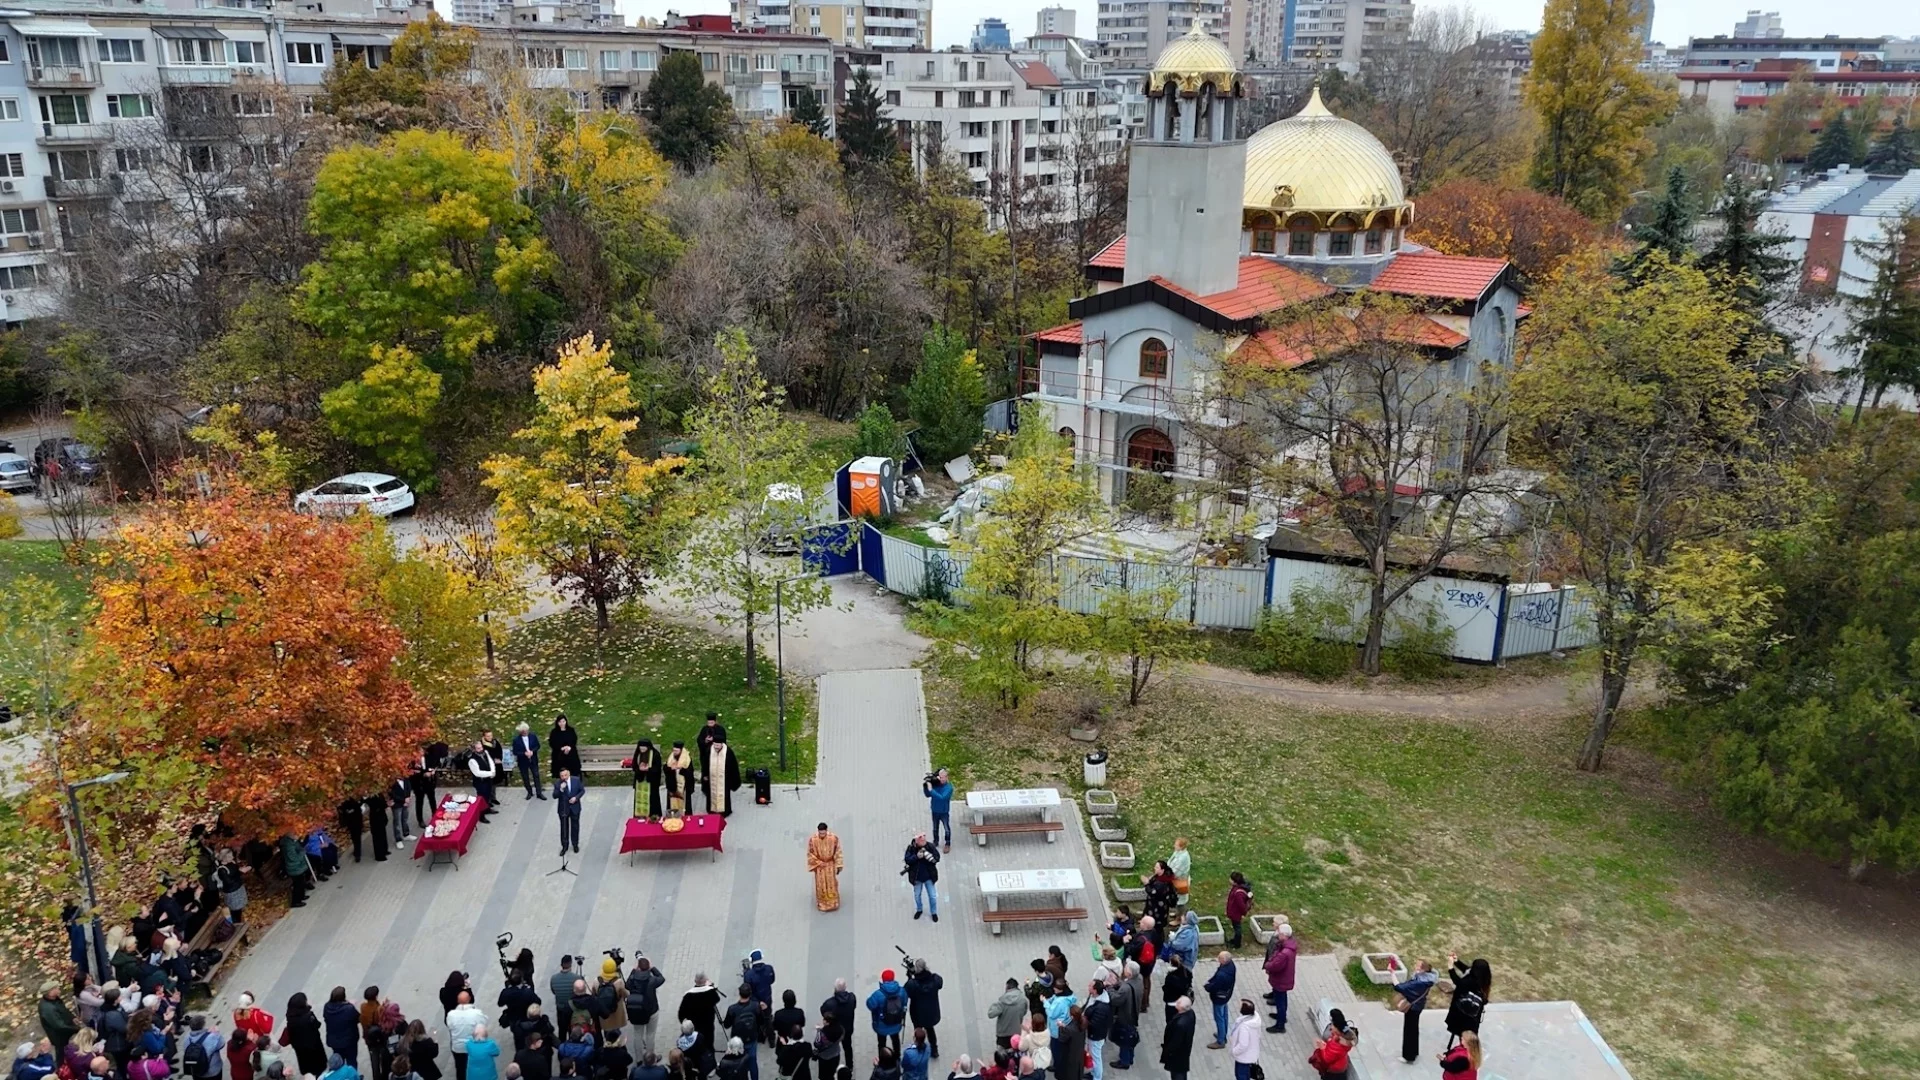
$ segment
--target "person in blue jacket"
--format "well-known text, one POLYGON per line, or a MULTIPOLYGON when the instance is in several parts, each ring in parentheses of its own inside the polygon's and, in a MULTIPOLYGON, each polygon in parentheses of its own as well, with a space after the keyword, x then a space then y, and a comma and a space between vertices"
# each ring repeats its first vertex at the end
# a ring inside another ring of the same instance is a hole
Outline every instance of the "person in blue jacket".
POLYGON ((932 825, 931 840, 941 844, 943 852, 950 852, 952 835, 950 816, 954 789, 946 769, 942 768, 923 781, 923 792, 930 802, 932 825))
POLYGON ((900 1036, 907 1018, 909 1003, 905 989, 896 981, 894 970, 888 969, 882 972, 880 985, 868 998, 866 1003, 877 1040, 883 1045, 889 1045, 896 1058, 900 1051, 900 1036))

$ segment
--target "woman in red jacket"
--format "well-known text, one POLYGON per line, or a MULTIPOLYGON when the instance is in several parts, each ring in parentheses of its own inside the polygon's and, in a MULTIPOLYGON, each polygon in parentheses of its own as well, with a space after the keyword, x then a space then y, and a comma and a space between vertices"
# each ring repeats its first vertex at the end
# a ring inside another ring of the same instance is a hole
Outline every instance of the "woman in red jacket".
POLYGON ((1239 948, 1242 943, 1243 922, 1252 909, 1253 894, 1250 886, 1241 872, 1235 871, 1230 874, 1230 888, 1226 901, 1226 916, 1232 928, 1232 936, 1228 944, 1230 948, 1239 948))
POLYGON ((1477 1080, 1479 1068, 1482 1062, 1482 1051, 1479 1037, 1475 1031, 1463 1033, 1462 1041, 1440 1057, 1440 1065, 1443 1076, 1449 1080, 1477 1080))
POLYGON ((1323 1039, 1307 1062, 1316 1069, 1324 1080, 1348 1080, 1351 1050, 1358 1042, 1358 1029, 1348 1024, 1342 1010, 1332 1008, 1327 1016, 1329 1021, 1323 1032, 1323 1039))

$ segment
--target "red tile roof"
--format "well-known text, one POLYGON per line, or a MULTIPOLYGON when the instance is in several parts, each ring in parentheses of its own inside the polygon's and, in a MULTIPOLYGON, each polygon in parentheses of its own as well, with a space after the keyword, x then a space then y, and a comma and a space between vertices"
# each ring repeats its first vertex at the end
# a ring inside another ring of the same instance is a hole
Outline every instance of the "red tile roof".
POLYGON ((1124 269, 1127 237, 1123 234, 1089 260, 1088 266, 1111 269, 1124 269))
MULTIPOLYGON (((1290 369, 1306 365, 1328 346, 1338 347, 1340 339, 1358 341, 1360 330, 1351 322, 1343 319, 1337 323, 1338 334, 1327 324, 1280 326, 1261 330, 1249 336, 1232 355, 1238 359, 1259 365, 1290 369)), ((1387 340, 1424 347, 1455 349, 1468 344, 1469 337, 1431 317, 1420 315, 1408 315, 1397 319, 1380 335, 1387 340)))
POLYGON ((1457 256, 1425 252, 1400 254, 1372 281, 1371 288, 1378 291, 1407 295, 1460 300, 1475 300, 1482 296, 1507 268, 1508 263, 1503 259, 1457 256))
POLYGON ((1016 71, 1029 88, 1038 87, 1058 87, 1062 85, 1056 74, 1043 62, 1033 61, 1012 64, 1016 71))
POLYGON ((1515 314, 1516 321, 1524 319, 1530 316, 1533 312, 1532 306, 1524 303, 1516 305, 1515 314))
POLYGON ((1458 348, 1467 344, 1470 340, 1469 336, 1428 316, 1412 315, 1396 321, 1396 325, 1389 329, 1387 336, 1392 340, 1430 347, 1447 348, 1458 348))
POLYGON ((1202 296, 1190 292, 1159 276, 1150 279, 1170 290, 1204 305, 1224 318, 1236 320, 1251 319, 1296 303, 1332 295, 1336 289, 1265 258, 1243 255, 1239 261, 1238 283, 1235 288, 1202 296))
POLYGON ((1076 345, 1083 344, 1082 322, 1074 321, 1028 335, 1033 339, 1076 345))
POLYGON ((1301 366, 1313 359, 1313 353, 1310 348, 1292 339, 1292 335, 1281 330, 1266 329, 1249 336, 1232 355, 1235 359, 1267 367, 1290 369, 1301 366))

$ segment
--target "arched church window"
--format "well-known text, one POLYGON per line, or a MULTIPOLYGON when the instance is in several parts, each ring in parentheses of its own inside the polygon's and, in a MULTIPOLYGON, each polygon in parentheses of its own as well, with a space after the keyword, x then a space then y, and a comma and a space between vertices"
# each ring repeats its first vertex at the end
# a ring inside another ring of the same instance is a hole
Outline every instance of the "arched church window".
POLYGON ((1069 426, 1063 426, 1058 429, 1057 435, 1063 439, 1067 447, 1072 448, 1075 444, 1076 434, 1073 428, 1069 426))
POLYGON ((1301 229, 1295 229, 1290 232, 1289 249, 1289 254, 1295 256, 1311 256, 1314 252, 1314 234, 1311 230, 1301 229))
POLYGON ((1384 238, 1381 230, 1373 229, 1366 232, 1365 247, 1366 254, 1373 255, 1382 253, 1384 249, 1384 238))
POLYGON ((1169 365, 1169 348, 1161 339, 1150 337, 1141 344, 1139 352, 1139 376, 1145 379, 1158 379, 1167 377, 1169 365))
POLYGON ((1262 221, 1255 223, 1252 233, 1252 250, 1257 253, 1268 254, 1276 253, 1276 232, 1271 223, 1262 221))
POLYGON ((1330 255, 1337 257, 1344 256, 1351 256, 1353 252, 1353 233, 1348 231, 1337 231, 1330 234, 1330 255))

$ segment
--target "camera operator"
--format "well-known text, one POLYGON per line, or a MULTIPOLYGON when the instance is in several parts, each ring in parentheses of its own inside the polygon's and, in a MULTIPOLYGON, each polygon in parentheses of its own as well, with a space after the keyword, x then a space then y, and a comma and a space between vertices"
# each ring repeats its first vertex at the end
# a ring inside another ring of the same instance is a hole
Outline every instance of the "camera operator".
POLYGON ((507 971, 508 982, 499 993, 497 1003, 501 1008, 499 1023, 503 1031, 511 1032, 526 1019, 528 1007, 541 1004, 538 993, 523 976, 519 968, 508 966, 507 971))
POLYGON ((942 852, 951 852, 952 832, 950 818, 951 802, 954 791, 947 769, 943 767, 923 778, 923 794, 929 799, 932 819, 932 841, 940 843, 942 852))
POLYGON ((915 908, 914 919, 919 919, 923 912, 923 894, 933 922, 938 923, 937 890, 939 853, 928 840, 926 833, 916 835, 905 850, 901 874, 906 876, 913 888, 915 908))

